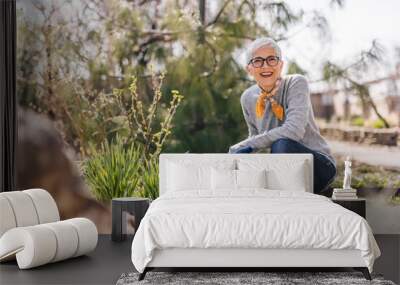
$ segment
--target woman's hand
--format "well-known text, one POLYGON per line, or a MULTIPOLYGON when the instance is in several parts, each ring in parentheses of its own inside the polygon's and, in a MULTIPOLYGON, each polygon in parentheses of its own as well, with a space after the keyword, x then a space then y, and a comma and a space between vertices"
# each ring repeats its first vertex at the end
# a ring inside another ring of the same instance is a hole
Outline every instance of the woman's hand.
POLYGON ((249 146, 244 146, 246 147, 242 147, 238 149, 234 152, 234 154, 245 153, 251 153, 253 152, 253 148, 249 146))
POLYGON ((234 145, 229 148, 229 152, 227 153, 251 153, 254 149, 247 144, 248 140, 248 139, 245 140, 240 142, 234 145))

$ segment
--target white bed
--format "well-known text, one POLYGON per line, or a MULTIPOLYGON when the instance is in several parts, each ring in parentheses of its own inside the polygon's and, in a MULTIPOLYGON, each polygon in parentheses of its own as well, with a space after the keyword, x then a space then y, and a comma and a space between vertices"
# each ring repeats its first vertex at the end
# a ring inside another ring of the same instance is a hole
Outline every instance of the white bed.
POLYGON ((328 198, 313 194, 313 159, 311 154, 160 154, 160 197, 153 202, 141 223, 132 243, 132 261, 135 267, 141 274, 140 279, 144 278, 146 271, 156 267, 343 267, 354 267, 362 270, 366 278, 370 278, 374 260, 379 257, 380 252, 367 222, 360 216, 332 202, 328 198), (250 175, 261 175, 260 169, 266 169, 266 187, 257 186, 258 177, 250 175), (210 179, 214 181, 210 190, 205 183, 208 173, 204 169, 210 166, 214 169, 210 179), (231 173, 235 173, 235 189, 229 188, 228 178, 222 179, 231 173), (193 178, 187 170, 193 167, 200 167, 198 173, 193 178), (193 189, 187 189, 189 183, 193 183, 193 189), (245 188, 237 187, 244 184, 245 188))

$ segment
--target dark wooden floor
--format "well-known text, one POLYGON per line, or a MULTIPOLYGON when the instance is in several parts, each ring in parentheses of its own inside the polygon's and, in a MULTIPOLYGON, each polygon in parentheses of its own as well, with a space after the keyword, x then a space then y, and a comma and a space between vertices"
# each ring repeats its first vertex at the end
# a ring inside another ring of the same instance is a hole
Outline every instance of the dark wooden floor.
MULTIPOLYGON (((119 243, 112 242, 109 235, 101 235, 96 250, 87 256, 84 256, 28 270, 19 270, 15 262, 9 262, 0 265, 0 285, 17 284, 115 284, 121 274, 125 272, 130 272, 135 271, 130 258, 131 238, 123 242, 119 243)), ((375 235, 376 239, 382 252, 382 256, 375 262, 374 272, 383 274, 385 278, 393 281, 398 284, 400 280, 400 235, 375 235)))
POLYGON ((112 242, 109 235, 100 235, 96 250, 88 255, 58 262, 27 270, 19 270, 16 262, 11 262, 0 264, 0 285, 19 284, 115 284, 122 273, 135 271, 130 258, 131 246, 131 239, 118 243, 112 242))

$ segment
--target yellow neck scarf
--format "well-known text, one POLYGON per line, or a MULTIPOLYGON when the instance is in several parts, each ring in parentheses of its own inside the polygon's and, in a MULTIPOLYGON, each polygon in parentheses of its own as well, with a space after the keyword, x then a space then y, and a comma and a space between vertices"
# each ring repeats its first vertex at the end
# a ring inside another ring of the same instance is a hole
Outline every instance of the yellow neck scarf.
POLYGON ((255 109, 257 118, 261 118, 263 115, 265 111, 266 99, 268 99, 271 104, 271 108, 273 113, 279 120, 283 120, 284 111, 283 107, 279 104, 276 101, 273 97, 275 95, 270 92, 265 91, 264 89, 260 87, 262 91, 260 93, 256 103, 255 109))

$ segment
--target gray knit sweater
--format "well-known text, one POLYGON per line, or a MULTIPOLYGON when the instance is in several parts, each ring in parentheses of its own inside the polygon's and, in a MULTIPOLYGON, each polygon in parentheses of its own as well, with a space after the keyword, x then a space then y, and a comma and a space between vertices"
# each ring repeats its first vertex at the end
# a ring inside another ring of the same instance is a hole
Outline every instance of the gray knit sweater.
POLYGON ((280 104, 284 107, 284 118, 281 122, 276 118, 272 112, 270 103, 267 99, 265 113, 262 118, 256 118, 255 110, 256 102, 261 90, 257 84, 255 84, 244 91, 241 97, 241 104, 245 120, 248 127, 249 135, 247 139, 229 148, 231 154, 235 149, 245 146, 250 146, 257 152, 263 152, 264 149, 269 148, 273 142, 280 138, 289 138, 299 142, 307 147, 324 155, 336 166, 336 162, 331 153, 328 145, 324 139, 320 134, 319 129, 315 122, 313 111, 310 98, 310 93, 307 80, 304 76, 297 74, 283 77, 282 82, 274 98, 280 104))

